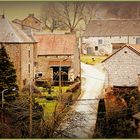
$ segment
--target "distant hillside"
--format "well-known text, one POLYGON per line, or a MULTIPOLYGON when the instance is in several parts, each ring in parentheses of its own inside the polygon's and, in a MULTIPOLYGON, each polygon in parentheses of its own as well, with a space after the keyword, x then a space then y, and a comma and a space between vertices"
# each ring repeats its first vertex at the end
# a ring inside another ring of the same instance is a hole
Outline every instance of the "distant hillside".
POLYGON ((94 7, 98 9, 96 13, 96 17, 99 18, 122 18, 120 19, 125 18, 125 19, 134 18, 140 18, 140 2, 97 2, 99 3, 95 2, 97 3, 91 3, 97 5, 94 7))

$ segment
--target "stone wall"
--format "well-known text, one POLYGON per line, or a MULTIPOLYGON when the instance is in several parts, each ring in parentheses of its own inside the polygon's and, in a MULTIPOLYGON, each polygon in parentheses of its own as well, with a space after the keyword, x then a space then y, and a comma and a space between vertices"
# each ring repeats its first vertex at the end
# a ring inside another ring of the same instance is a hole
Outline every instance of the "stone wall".
POLYGON ((137 79, 138 81, 138 74, 140 74, 140 56, 127 47, 124 47, 124 48, 108 59, 103 63, 103 64, 105 68, 106 73, 106 77, 109 77, 107 78, 106 79, 106 84, 118 86, 137 86, 138 84, 137 79))
POLYGON ((8 54, 10 58, 10 59, 13 63, 16 70, 17 78, 17 82, 20 89, 22 89, 24 85, 24 84, 28 84, 29 83, 29 79, 34 77, 35 73, 35 71, 36 71, 34 66, 34 62, 36 58, 35 55, 36 55, 35 50, 36 44, 23 44, 15 43, 13 44, 5 44, 5 47, 8 54))
POLYGON ((92 47, 95 54, 96 55, 112 54, 112 43, 121 43, 132 44, 136 44, 136 39, 139 38, 140 38, 140 36, 108 36, 106 37, 83 37, 82 42, 83 44, 84 42, 85 46, 87 46, 92 47), (98 46, 98 50, 96 52, 95 47, 96 46, 98 46), (97 41, 102 40, 102 43, 101 44, 97 41))
POLYGON ((41 30, 41 25, 40 21, 39 21, 32 15, 29 16, 25 19, 22 21, 22 25, 24 25, 32 27, 36 29, 41 30))
MULTIPOLYGON (((48 55, 43 56, 39 55, 37 59, 38 63, 37 68, 37 72, 42 72, 43 77, 41 78, 46 79, 51 79, 52 81, 53 77, 53 71, 52 66, 58 66, 59 68, 60 64, 60 60, 63 60, 67 58, 69 59, 64 62, 63 61, 61 66, 70 66, 68 74, 68 77, 69 81, 72 73, 73 77, 72 75, 73 79, 74 80, 78 75, 79 77, 79 58, 77 56, 73 55, 68 57, 69 56, 46 56, 48 55), (54 62, 54 64, 55 64, 56 61, 56 65, 52 65, 51 64, 50 62, 54 62)), ((76 53, 78 53, 77 51, 76 53)))

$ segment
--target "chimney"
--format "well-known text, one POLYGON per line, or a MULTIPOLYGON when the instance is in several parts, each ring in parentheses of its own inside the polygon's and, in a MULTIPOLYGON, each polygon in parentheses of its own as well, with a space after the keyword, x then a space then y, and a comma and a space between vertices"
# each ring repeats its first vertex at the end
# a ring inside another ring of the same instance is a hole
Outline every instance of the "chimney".
POLYGON ((29 16, 34 17, 34 13, 30 14, 29 15, 29 16))

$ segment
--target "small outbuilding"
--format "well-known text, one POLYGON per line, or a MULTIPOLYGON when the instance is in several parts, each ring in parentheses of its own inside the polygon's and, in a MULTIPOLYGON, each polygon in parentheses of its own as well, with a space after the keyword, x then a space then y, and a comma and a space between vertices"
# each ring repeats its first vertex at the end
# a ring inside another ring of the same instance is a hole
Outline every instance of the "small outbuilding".
POLYGON ((69 82, 73 82, 78 76, 79 78, 80 70, 80 60, 78 47, 77 43, 77 39, 75 34, 51 34, 41 33, 37 33, 33 35, 35 36, 34 37, 38 43, 37 50, 37 57, 38 63, 37 67, 38 73, 42 73, 42 78, 47 80, 47 79, 51 81, 53 83, 58 83, 60 79, 60 70, 61 72, 61 82, 64 83, 69 82))
POLYGON ((112 86, 118 86, 127 87, 138 86, 138 80, 140 72, 140 45, 125 45, 122 47, 117 51, 105 59, 102 63, 104 67, 104 69, 106 73, 106 84, 112 86))

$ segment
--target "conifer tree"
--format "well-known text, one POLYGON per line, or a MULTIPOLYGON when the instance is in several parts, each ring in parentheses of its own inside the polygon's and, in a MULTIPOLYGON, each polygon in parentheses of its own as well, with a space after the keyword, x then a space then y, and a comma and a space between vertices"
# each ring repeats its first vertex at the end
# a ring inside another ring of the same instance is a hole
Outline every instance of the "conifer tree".
MULTIPOLYGON (((10 98, 15 96, 16 95, 12 93, 12 89, 14 88, 18 89, 18 87, 16 83, 16 69, 15 71, 14 66, 12 62, 11 62, 9 57, 7 53, 6 54, 6 50, 2 44, 2 47, 0 49, 0 91, 2 95, 2 90, 7 89, 8 89, 7 92, 6 91, 4 95, 6 96, 4 98, 8 100, 9 98, 10 100, 10 98)), ((1 101, 1 97, 0 99, 1 101)))

